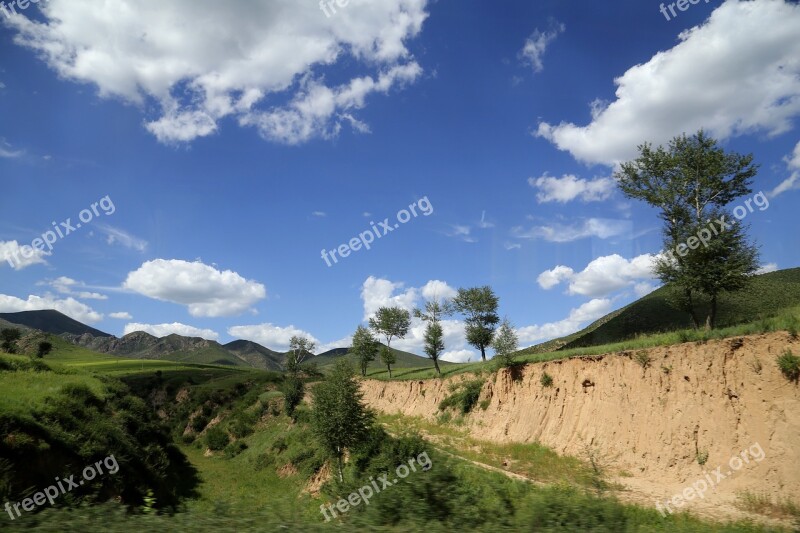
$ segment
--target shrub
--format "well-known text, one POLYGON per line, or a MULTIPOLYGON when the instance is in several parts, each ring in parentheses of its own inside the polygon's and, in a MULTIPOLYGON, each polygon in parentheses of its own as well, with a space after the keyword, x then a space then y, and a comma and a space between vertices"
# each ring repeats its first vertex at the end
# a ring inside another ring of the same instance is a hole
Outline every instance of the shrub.
POLYGON ((540 378, 540 382, 543 387, 551 387, 553 384, 553 378, 546 372, 544 372, 540 378))
POLYGON ((237 439, 246 437, 253 433, 254 430, 252 426, 245 421, 240 418, 238 418, 230 424, 229 429, 232 435, 237 439))
POLYGON ((439 410, 443 411, 449 408, 459 408, 462 414, 466 414, 470 412, 477 402, 484 383, 483 380, 478 379, 461 383, 452 394, 441 401, 439 406, 439 410))
POLYGON ((302 400, 304 395, 304 385, 301 380, 294 376, 288 376, 283 384, 282 391, 284 394, 284 402, 286 414, 296 419, 295 414, 295 410, 302 400))
POLYGON ((232 458, 238 455, 248 448, 247 444, 241 441, 237 441, 227 445, 224 450, 227 458, 232 458))
POLYGON ((777 358, 777 363, 780 370, 786 378, 791 381, 798 382, 800 379, 800 357, 794 355, 788 348, 784 353, 777 358))
POLYGON ((209 417, 202 415, 197 415, 191 420, 190 425, 191 429, 196 432, 201 432, 205 428, 209 421, 209 417))
POLYGON ((705 465, 708 459, 709 455, 708 451, 704 450, 702 451, 698 451, 697 453, 697 457, 696 457, 698 464, 702 466, 705 465))
POLYGON ((228 444, 230 440, 228 435, 224 430, 217 426, 209 429, 206 434, 205 439, 206 444, 211 451, 218 451, 224 449, 228 444))
POLYGON ((644 350, 640 350, 635 353, 633 358, 643 369, 647 369, 650 365, 651 359, 648 353, 644 350))

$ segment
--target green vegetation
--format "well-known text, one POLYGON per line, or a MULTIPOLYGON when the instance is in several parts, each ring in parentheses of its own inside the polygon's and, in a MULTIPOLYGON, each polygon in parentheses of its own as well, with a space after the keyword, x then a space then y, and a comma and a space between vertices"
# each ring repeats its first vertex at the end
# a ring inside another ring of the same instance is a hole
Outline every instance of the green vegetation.
POLYGON ((0 338, 2 338, 2 350, 10 354, 13 354, 17 352, 18 348, 16 343, 20 339, 21 335, 19 330, 15 328, 5 328, 0 331, 0 338))
POLYGON ((353 336, 351 352, 357 359, 362 376, 366 376, 367 369, 370 363, 375 360, 378 354, 379 345, 370 330, 359 324, 353 336))
POLYGON ((787 349, 782 355, 778 356, 777 361, 778 366, 783 375, 790 381, 798 382, 800 379, 800 358, 787 349))
POLYGON ((800 505, 788 499, 784 499, 775 501, 767 494, 758 494, 749 492, 745 492, 737 495, 736 505, 741 509, 758 514, 775 518, 786 518, 791 517, 800 519, 800 505))
POLYGON ((464 315, 466 339, 469 344, 480 350, 482 361, 486 361, 485 349, 492 344, 495 328, 500 320, 498 314, 499 299, 489 286, 468 288, 459 288, 457 295, 452 302, 453 310, 464 315))
POLYGON ((439 405, 439 410, 444 411, 450 408, 457 408, 463 414, 470 413, 478 400, 484 383, 483 379, 475 379, 477 380, 466 381, 456 384, 450 386, 451 394, 442 400, 439 405))
POLYGON ((381 350, 381 359, 387 369, 391 379, 391 365, 395 363, 396 359, 394 353, 390 351, 390 343, 393 338, 403 339, 408 332, 410 325, 410 313, 406 310, 399 307, 380 307, 374 317, 369 318, 369 327, 378 334, 383 335, 386 339, 386 349, 381 350))
POLYGON ((541 378, 540 377, 540 382, 543 387, 551 387, 553 384, 553 378, 547 372, 543 372, 541 378))
POLYGON ((498 331, 491 345, 495 351, 495 358, 498 368, 512 366, 514 362, 514 353, 518 351, 518 338, 511 323, 507 318, 502 322, 498 331))
POLYGON ((634 354, 633 358, 643 369, 647 369, 651 363, 651 358, 648 353, 644 350, 639 350, 634 354))
POLYGON ((426 328, 424 334, 424 351, 433 362, 437 376, 442 374, 439 365, 439 358, 445 349, 443 329, 441 325, 441 319, 446 316, 450 315, 453 311, 451 303, 446 300, 442 303, 436 296, 426 302, 424 311, 420 309, 414 309, 414 316, 423 320, 426 324, 426 328))

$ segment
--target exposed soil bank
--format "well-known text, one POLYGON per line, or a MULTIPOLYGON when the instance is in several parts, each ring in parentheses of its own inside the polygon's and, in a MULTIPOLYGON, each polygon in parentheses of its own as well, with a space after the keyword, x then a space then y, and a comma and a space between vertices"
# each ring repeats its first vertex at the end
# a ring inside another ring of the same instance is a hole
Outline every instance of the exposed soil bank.
MULTIPOLYGON (((747 491, 800 502, 800 385, 788 381, 778 370, 775 359, 787 348, 800 355, 800 342, 783 331, 769 334, 648 349, 650 364, 644 369, 631 352, 531 364, 513 372, 505 370, 491 376, 484 385, 479 400, 491 400, 486 411, 476 406, 465 422, 474 438, 498 442, 539 442, 563 454, 586 458, 588 445, 600 460, 622 477, 615 479, 631 489, 630 499, 653 505, 656 498, 664 501, 700 480, 712 480, 704 499, 695 498, 687 506, 705 514, 724 505, 735 516, 732 505, 736 494, 747 491), (543 387, 539 380, 545 371, 554 378, 552 387, 543 387), (746 450, 747 462, 736 460, 746 450), (713 473, 719 467, 724 479, 713 473), (698 456, 707 460, 700 466, 698 456)), ((454 383, 474 376, 391 383, 367 379, 363 384, 366 403, 380 411, 435 419, 439 404, 454 383)))

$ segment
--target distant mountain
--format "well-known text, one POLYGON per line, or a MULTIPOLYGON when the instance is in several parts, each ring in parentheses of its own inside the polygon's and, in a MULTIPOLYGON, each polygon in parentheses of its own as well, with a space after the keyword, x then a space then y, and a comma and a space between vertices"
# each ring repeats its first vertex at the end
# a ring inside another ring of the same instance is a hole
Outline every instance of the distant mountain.
POLYGON ((57 335, 66 334, 80 335, 85 334, 89 334, 95 337, 111 337, 111 335, 81 323, 55 310, 39 310, 37 311, 27 311, 11 313, 0 313, 0 319, 4 320, 11 323, 25 326, 45 332, 57 335))
MULTIPOLYGON (((691 319, 688 314, 673 307, 668 300, 669 288, 662 287, 632 303, 603 317, 576 333, 523 349, 522 353, 537 353, 618 342, 640 335, 683 329, 692 327, 691 319)), ((717 327, 725 327, 752 321, 776 314, 785 309, 800 306, 800 268, 792 268, 755 276, 749 286, 744 290, 732 293, 724 293, 719 297, 718 306, 717 327)), ((706 309, 701 308, 699 314, 701 319, 705 318, 706 309)))
MULTIPOLYGON (((390 348, 395 355, 397 362, 393 364, 393 368, 414 368, 424 366, 434 366, 429 358, 416 355, 412 353, 390 348)), ((344 356, 351 357, 349 354, 350 348, 346 348, 342 347, 329 350, 310 359, 307 361, 315 363, 322 368, 332 365, 336 360, 344 356)), ((371 368, 376 367, 385 368, 379 357, 369 365, 371 368)), ((452 363, 440 361, 440 365, 448 365, 452 363)), ((382 342, 380 346, 385 346, 382 342)))
POLYGON ((267 368, 278 370, 282 368, 285 356, 285 354, 271 350, 261 345, 251 341, 245 340, 236 340, 222 346, 225 349, 256 368, 262 368, 261 364, 265 360, 271 362, 272 366, 267 368))

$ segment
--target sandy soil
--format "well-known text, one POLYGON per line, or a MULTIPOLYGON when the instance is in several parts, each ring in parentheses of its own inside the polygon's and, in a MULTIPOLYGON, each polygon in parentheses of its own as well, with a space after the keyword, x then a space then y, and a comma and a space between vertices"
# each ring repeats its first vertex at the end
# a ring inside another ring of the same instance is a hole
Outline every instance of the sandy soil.
MULTIPOLYGON (((742 518, 743 514, 733 506, 737 494, 747 491, 800 503, 800 385, 788 381, 779 371, 774 359, 788 347, 800 354, 800 342, 781 332, 700 343, 689 343, 646 350, 650 363, 646 369, 629 352, 527 365, 513 375, 509 370, 497 373, 484 384, 480 400, 490 400, 487 410, 477 409, 466 418, 471 437, 494 442, 539 442, 563 454, 585 458, 587 446, 617 475, 613 479, 626 487, 619 497, 646 505, 664 502, 690 488, 705 489, 703 499, 695 496, 680 507, 716 519, 742 518), (545 371, 553 378, 553 387, 543 387, 539 381, 545 371)), ((366 403, 380 411, 435 419, 440 401, 448 395, 451 383, 475 377, 456 376, 450 379, 397 382, 363 381, 366 403)))

